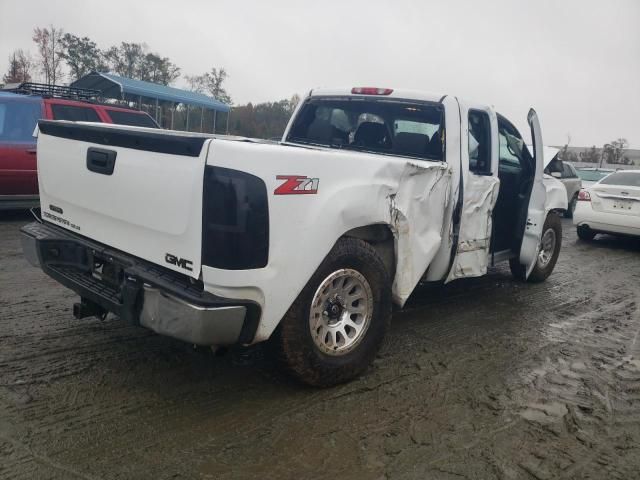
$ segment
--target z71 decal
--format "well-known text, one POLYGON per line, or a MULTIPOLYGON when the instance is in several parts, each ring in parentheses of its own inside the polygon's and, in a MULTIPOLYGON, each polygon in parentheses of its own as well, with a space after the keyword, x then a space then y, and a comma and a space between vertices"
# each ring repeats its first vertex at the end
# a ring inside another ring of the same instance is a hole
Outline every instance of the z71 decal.
POLYGON ((317 194, 319 181, 319 178, 309 178, 305 176, 293 175, 280 175, 276 176, 276 180, 284 180, 284 182, 274 190, 274 195, 284 195, 307 194, 317 194))

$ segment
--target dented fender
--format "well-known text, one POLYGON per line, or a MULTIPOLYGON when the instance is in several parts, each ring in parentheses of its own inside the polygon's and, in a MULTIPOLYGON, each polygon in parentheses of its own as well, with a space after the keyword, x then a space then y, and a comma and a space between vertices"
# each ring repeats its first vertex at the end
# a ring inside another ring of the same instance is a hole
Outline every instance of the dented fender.
POLYGON ((250 270, 226 270, 202 266, 202 278, 207 290, 219 296, 254 301, 261 306, 262 315, 254 341, 259 342, 268 338, 288 309, 341 236, 353 229, 378 224, 387 225, 393 234, 395 250, 395 274, 392 287, 393 299, 400 307, 404 304, 438 251, 441 242, 445 212, 451 197, 451 169, 445 162, 411 160, 406 158, 331 149, 217 140, 212 142, 207 162, 214 165, 243 171, 263 179, 267 188, 269 217, 269 257, 267 267, 250 270), (280 176, 298 175, 317 180, 314 193, 301 195, 292 194, 280 195, 273 194, 283 183, 280 176))

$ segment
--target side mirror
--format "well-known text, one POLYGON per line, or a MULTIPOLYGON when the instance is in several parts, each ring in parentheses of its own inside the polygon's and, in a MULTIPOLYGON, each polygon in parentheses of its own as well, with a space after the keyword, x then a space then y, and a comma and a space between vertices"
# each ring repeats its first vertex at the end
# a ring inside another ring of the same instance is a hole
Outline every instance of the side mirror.
POLYGON ((562 176, 561 172, 552 172, 551 175, 552 177, 557 178, 562 178, 562 176))

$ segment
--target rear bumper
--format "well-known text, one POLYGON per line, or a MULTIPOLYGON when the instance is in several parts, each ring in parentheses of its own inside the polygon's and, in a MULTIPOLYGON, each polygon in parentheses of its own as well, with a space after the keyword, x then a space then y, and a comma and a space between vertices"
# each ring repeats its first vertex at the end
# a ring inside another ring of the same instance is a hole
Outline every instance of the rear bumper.
POLYGON ((260 309, 255 303, 222 298, 204 291, 202 285, 185 276, 97 243, 53 225, 35 222, 22 227, 21 239, 24 255, 32 265, 40 267, 45 273, 89 301, 129 322, 141 325, 158 333, 198 345, 224 345, 252 343, 260 316, 260 309), (96 274, 95 266, 100 263, 107 265, 111 273, 104 278, 102 273, 96 274))
POLYGON ((592 230, 598 232, 640 236, 640 217, 635 215, 628 215, 616 213, 602 212, 594 210, 589 202, 578 202, 573 217, 573 223, 577 226, 587 226, 592 230))

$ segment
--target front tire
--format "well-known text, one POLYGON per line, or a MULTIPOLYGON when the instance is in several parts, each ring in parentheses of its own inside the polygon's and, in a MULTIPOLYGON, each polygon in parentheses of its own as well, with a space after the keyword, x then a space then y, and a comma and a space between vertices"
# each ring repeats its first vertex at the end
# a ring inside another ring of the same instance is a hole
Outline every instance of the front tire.
POLYGON ((361 239, 345 238, 338 242, 314 274, 283 318, 270 341, 272 350, 286 371, 300 381, 313 386, 329 386, 349 381, 363 372, 372 361, 381 346, 391 319, 391 280, 382 260, 371 245, 361 239))
POLYGON ((511 259, 509 263, 511 271, 514 277, 520 280, 536 283, 546 280, 552 272, 555 266, 561 248, 562 234, 562 228, 560 219, 558 215, 554 213, 549 213, 545 221, 539 246, 538 256, 534 267, 528 278, 526 276, 526 270, 525 266, 521 265, 518 258, 511 259))

